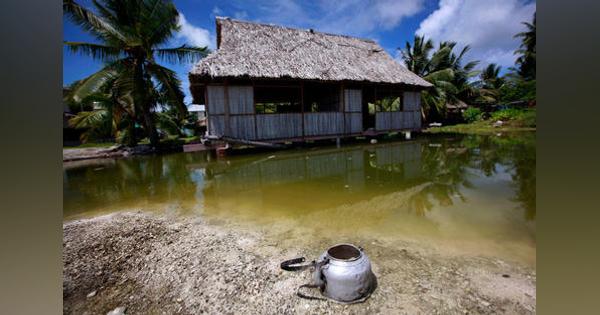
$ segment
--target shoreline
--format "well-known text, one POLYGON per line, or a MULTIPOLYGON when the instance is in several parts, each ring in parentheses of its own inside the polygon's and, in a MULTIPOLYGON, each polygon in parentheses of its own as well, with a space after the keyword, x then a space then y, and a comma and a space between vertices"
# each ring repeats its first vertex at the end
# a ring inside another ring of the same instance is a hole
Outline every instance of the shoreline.
POLYGON ((350 305, 300 299, 294 294, 298 286, 310 281, 310 272, 293 273, 279 270, 281 260, 303 256, 311 260, 335 240, 327 240, 298 244, 271 238, 263 230, 249 230, 232 226, 208 223, 197 218, 179 218, 138 212, 117 213, 65 222, 63 228, 63 311, 68 314, 97 313, 104 314, 118 307, 125 307, 128 314, 162 312, 171 313, 321 313, 330 314, 343 312, 364 313, 408 313, 531 314, 536 312, 536 269, 491 258, 475 257, 448 257, 415 243, 403 242, 400 246, 373 239, 364 247, 373 264, 373 271, 378 276, 379 287, 365 303, 350 305))

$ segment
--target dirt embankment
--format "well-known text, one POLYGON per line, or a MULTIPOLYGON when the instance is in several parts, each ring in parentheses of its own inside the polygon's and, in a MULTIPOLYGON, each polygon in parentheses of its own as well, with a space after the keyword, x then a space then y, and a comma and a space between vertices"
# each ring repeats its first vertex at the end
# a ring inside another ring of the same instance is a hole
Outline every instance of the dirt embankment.
POLYGON ((280 243, 258 231, 248 231, 225 226, 207 224, 196 219, 174 219, 135 212, 129 212, 64 223, 63 253, 64 273, 63 292, 64 314, 104 314, 119 307, 127 314, 171 313, 178 314, 208 313, 213 314, 337 314, 341 313, 364 314, 498 314, 535 314, 536 275, 534 270, 493 259, 477 257, 443 257, 414 244, 387 244, 373 239, 365 248, 372 261, 379 286, 370 299, 361 304, 341 305, 331 302, 303 300, 295 296, 296 287, 310 280, 310 272, 294 273, 279 270, 281 260, 306 255, 313 259, 327 246, 337 242, 323 239, 318 243, 282 249, 280 243))
POLYGON ((135 147, 128 147, 120 145, 115 145, 108 147, 101 147, 79 148, 63 149, 63 161, 74 161, 91 159, 112 158, 116 158, 147 154, 155 152, 153 148, 147 145, 139 145, 135 147))

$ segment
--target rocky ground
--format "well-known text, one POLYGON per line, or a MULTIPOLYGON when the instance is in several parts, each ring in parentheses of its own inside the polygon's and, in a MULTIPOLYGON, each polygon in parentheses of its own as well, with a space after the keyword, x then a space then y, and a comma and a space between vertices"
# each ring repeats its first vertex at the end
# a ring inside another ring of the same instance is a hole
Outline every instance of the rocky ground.
POLYGON ((296 245, 292 242, 276 241, 263 231, 254 231, 221 224, 209 224, 196 218, 171 218, 135 212, 126 212, 89 219, 66 222, 63 226, 63 290, 64 314, 120 314, 196 314, 200 313, 219 314, 445 314, 530 314, 536 311, 536 275, 533 269, 490 258, 442 255, 421 245, 406 243, 391 243, 373 239, 364 247, 372 262, 379 286, 370 299, 360 304, 342 305, 331 302, 306 300, 296 297, 295 291, 298 286, 310 280, 310 272, 286 272, 279 269, 279 264, 282 260, 305 255, 310 258, 316 257, 328 246, 337 242, 327 239, 296 245))
POLYGON ((120 145, 115 145, 108 147, 73 148, 63 149, 63 161, 75 161, 91 159, 114 158, 126 157, 134 155, 142 155, 151 153, 155 151, 148 145, 140 145, 133 147, 128 147, 120 145))

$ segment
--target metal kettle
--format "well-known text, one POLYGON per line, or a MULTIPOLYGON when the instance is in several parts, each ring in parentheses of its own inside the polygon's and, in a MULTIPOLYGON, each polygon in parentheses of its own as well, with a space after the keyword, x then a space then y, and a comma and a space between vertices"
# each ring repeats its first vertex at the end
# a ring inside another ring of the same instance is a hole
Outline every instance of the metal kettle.
POLYGON ((338 244, 329 248, 315 261, 302 265, 305 260, 304 257, 288 260, 281 263, 281 268, 288 271, 297 271, 309 268, 313 268, 313 283, 303 285, 298 288, 297 295, 303 298, 312 299, 324 299, 317 297, 307 295, 301 292, 301 288, 318 288, 324 297, 342 303, 356 303, 365 301, 375 289, 377 285, 376 278, 371 269, 371 264, 369 259, 362 248, 351 244, 338 244))

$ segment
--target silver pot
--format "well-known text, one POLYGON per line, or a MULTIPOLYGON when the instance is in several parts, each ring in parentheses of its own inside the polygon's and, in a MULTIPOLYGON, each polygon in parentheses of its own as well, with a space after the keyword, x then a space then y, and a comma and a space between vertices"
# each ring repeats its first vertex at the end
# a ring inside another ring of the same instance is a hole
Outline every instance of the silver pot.
POLYGON ((303 298, 314 299, 322 299, 317 297, 307 295, 300 292, 300 289, 305 287, 312 288, 319 288, 323 296, 338 302, 345 303, 355 303, 365 301, 375 289, 377 285, 376 278, 371 269, 370 261, 362 248, 349 244, 338 244, 329 248, 320 256, 318 260, 304 265, 298 265, 304 261, 303 257, 286 261, 281 264, 281 268, 285 270, 292 271, 303 270, 310 267, 313 268, 313 283, 302 285, 298 290, 297 295, 303 298))

